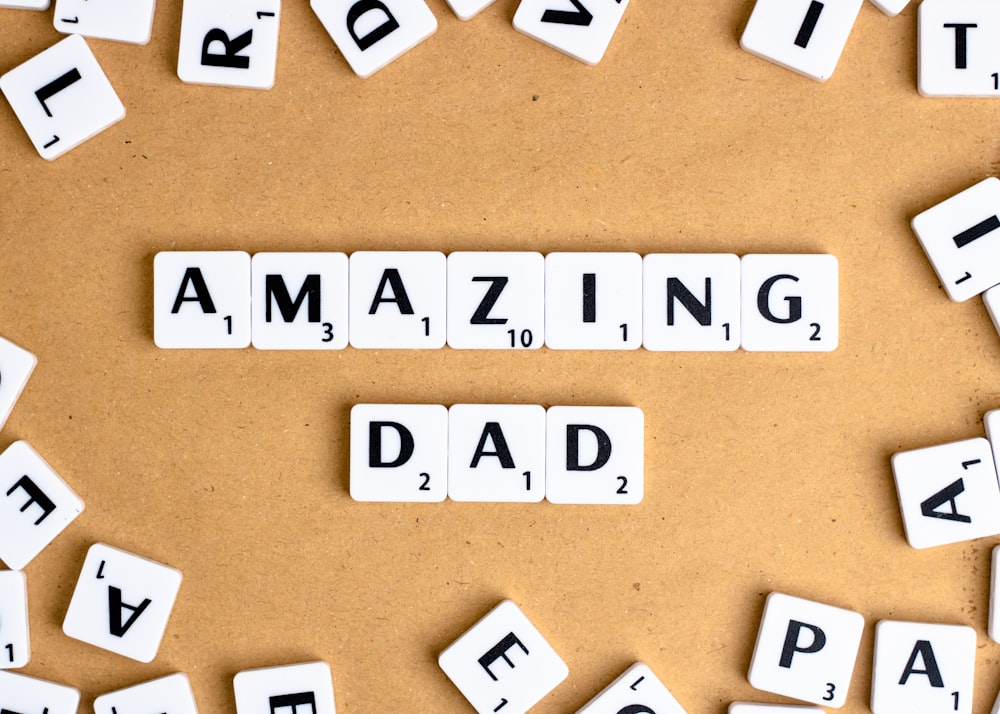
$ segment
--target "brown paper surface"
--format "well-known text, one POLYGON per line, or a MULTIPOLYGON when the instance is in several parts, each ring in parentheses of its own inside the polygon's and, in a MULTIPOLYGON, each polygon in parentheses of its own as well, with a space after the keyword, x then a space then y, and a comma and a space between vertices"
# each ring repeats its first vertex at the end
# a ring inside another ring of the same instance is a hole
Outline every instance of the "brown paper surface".
MULTIPOLYGON (((128 110, 125 120, 51 163, 40 159, 7 105, 0 112, 0 334, 37 354, 40 363, 0 437, 0 447, 27 438, 86 501, 86 511, 27 567, 33 655, 25 673, 79 687, 88 712, 96 695, 179 670, 190 676, 201 712, 234 713, 231 679, 241 669, 319 659, 332 666, 338 712, 467 712, 469 706, 435 663, 439 652, 504 597, 516 600, 566 661, 571 675, 533 711, 574 712, 635 660, 647 661, 690 714, 722 714, 731 700, 788 701, 750 688, 746 676, 765 595, 776 590, 859 611, 867 622, 846 713, 867 712, 874 623, 883 618, 966 624, 979 633, 974 712, 987 713, 1000 684, 999 647, 985 636, 991 538, 917 552, 904 539, 888 458, 897 451, 983 435, 982 412, 1000 406, 1000 342, 980 300, 950 303, 908 225, 913 215, 998 171, 998 105, 988 100, 927 99, 916 93, 916 7, 890 19, 866 2, 833 79, 820 85, 746 53, 737 44, 753 1, 632 2, 603 62, 587 67, 511 29, 516 0, 501 0, 467 23, 457 20, 442 0, 428 0, 440 24, 436 35, 367 80, 355 77, 304 1, 283 6, 276 85, 269 92, 187 85, 175 76, 181 2, 160 0, 149 46, 89 42, 128 110), (152 341, 152 256, 160 250, 581 250, 653 252, 827 252, 840 259, 840 348, 830 354, 409 351, 280 352, 157 350, 152 341), (348 412, 355 402, 464 402, 640 406, 646 414, 646 498, 639 507, 353 503, 348 494, 348 412), (61 625, 86 549, 98 540, 173 565, 185 575, 157 660, 145 666, 65 637, 61 625)), ((0 10, 0 71, 8 71, 58 40, 50 12, 0 10)))

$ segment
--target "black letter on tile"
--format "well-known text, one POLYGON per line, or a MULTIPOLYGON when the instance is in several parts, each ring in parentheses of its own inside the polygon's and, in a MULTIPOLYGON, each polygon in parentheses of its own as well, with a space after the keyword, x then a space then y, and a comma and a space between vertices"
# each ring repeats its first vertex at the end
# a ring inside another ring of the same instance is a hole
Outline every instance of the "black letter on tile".
POLYGON ((299 292, 293 302, 282 275, 278 274, 270 274, 265 277, 266 322, 272 322, 272 301, 276 302, 282 317, 286 323, 294 321, 303 303, 308 299, 308 322, 313 323, 321 322, 321 284, 320 275, 316 274, 307 275, 299 292))
POLYGON ((369 311, 370 315, 375 315, 381 302, 396 303, 401 314, 412 315, 414 312, 398 270, 394 268, 389 268, 384 271, 369 311), (387 285, 391 288, 392 298, 382 297, 387 285))
POLYGON ((956 501, 957 496, 964 492, 964 481, 960 478, 921 503, 921 512, 924 517, 936 518, 964 523, 972 523, 971 517, 958 513, 956 501), (951 512, 944 512, 937 510, 946 503, 950 504, 951 512))
POLYGON ((489 314, 492 309, 499 298, 509 279, 503 276, 495 277, 484 277, 478 276, 472 278, 472 282, 490 282, 491 284, 482 300, 472 316, 469 324, 477 324, 481 325, 490 324, 505 324, 508 322, 507 318, 490 318, 489 314))
POLYGON ((151 603, 150 599, 146 598, 137 606, 128 605, 122 602, 122 593, 120 589, 109 585, 109 619, 110 635, 117 637, 123 637, 138 618, 151 603), (122 622, 122 609, 126 609, 132 612, 124 624, 122 622))
POLYGON ((1000 228, 1000 219, 996 214, 989 218, 961 232, 953 237, 954 242, 958 248, 961 248, 999 228, 1000 228))
POLYGON ((584 273, 582 277, 583 311, 583 323, 596 323, 596 274, 592 273, 584 273))
POLYGON ((795 39, 794 44, 799 47, 806 48, 814 31, 821 13, 824 7, 823 3, 816 0, 812 0, 802 24, 795 39))
POLYGON ((37 503, 42 510, 42 514, 34 523, 34 525, 39 525, 55 510, 56 506, 52 501, 27 475, 23 475, 11 488, 6 491, 6 496, 11 496, 16 489, 21 488, 29 496, 29 500, 18 510, 22 513, 30 507, 33 503, 37 503))
POLYGON ((576 8, 576 11, 570 11, 546 9, 543 14, 541 20, 543 22, 569 25, 584 26, 588 26, 592 23, 593 16, 579 0, 570 0, 571 4, 576 8))
POLYGON ((797 282, 800 280, 795 276, 786 274, 769 277, 760 287, 757 297, 757 304, 760 314, 768 321, 781 324, 786 324, 798 321, 802 317, 801 297, 794 296, 785 298, 789 305, 789 315, 784 318, 779 318, 772 313, 769 306, 770 291, 775 283, 780 280, 787 279, 797 282))
POLYGON ((188 267, 185 273, 171 312, 173 314, 178 313, 184 302, 198 302, 204 314, 213 314, 217 312, 200 268, 194 267, 188 267), (186 297, 189 283, 194 289, 195 297, 186 297))
POLYGON ((476 468, 482 456, 496 456, 502 468, 509 469, 515 468, 515 464, 501 428, 499 422, 486 422, 471 463, 470 468, 476 468), (487 439, 492 441, 495 451, 484 451, 487 439))
POLYGON ((967 29, 976 28, 978 24, 970 23, 947 23, 942 26, 948 28, 955 29, 955 69, 967 69, 967 29))
POLYGON ((402 424, 389 421, 372 421, 369 426, 369 468, 394 468, 402 465, 410 459, 414 451, 414 440, 411 432, 402 424), (400 441, 400 452, 393 461, 382 461, 382 431, 384 427, 392 428, 398 433, 400 441))
POLYGON ((632 704, 622 708, 616 714, 656 714, 656 712, 650 708, 643 705, 632 704))
POLYGON ((667 278, 667 324, 672 327, 675 323, 674 312, 674 301, 679 301, 688 311, 700 325, 705 326, 711 325, 711 277, 705 277, 705 301, 703 305, 678 278, 671 277, 667 278))
POLYGON ((822 629, 816 626, 790 619, 779 663, 779 667, 790 668, 793 656, 796 652, 807 653, 816 653, 826 645, 826 636, 822 629), (803 648, 798 647, 799 632, 804 628, 810 630, 813 634, 813 639, 811 644, 803 648))
POLYGON ((479 664, 482 666, 493 681, 498 681, 498 679, 489 668, 495 661, 502 658, 511 668, 514 668, 514 664, 507 655, 507 651, 516 645, 520 647, 527 656, 529 651, 514 633, 509 633, 499 642, 486 653, 478 659, 479 664))
POLYGON ((612 443, 607 433, 602 429, 593 425, 585 425, 569 424, 567 428, 567 444, 566 471, 592 471, 597 470, 604 466, 610 458, 612 451, 612 443), (581 430, 587 430, 594 434, 597 441, 597 452, 594 462, 588 465, 580 465, 579 460, 579 435, 581 430))
POLYGON ((292 714, 299 714, 297 708, 308 706, 312 708, 310 714, 317 714, 315 695, 313 691, 273 696, 269 697, 269 704, 271 713, 276 714, 276 710, 281 708, 290 707, 292 714))
POLYGON ((232 39, 222 29, 214 28, 207 33, 203 41, 201 57, 201 64, 207 66, 226 67, 240 69, 248 69, 250 64, 250 57, 236 54, 250 45, 252 40, 252 29, 232 39), (220 54, 209 52, 212 42, 221 42, 224 48, 224 53, 220 54))
POLYGON ((386 5, 378 0, 358 0, 348 11, 346 19, 348 32, 362 52, 401 27, 386 5), (375 27, 363 36, 359 37, 355 27, 359 19, 367 12, 377 10, 385 13, 386 19, 382 24, 375 27))
POLYGON ((82 79, 79 70, 74 68, 39 89, 35 93, 36 97, 41 104, 47 116, 51 117, 53 116, 46 103, 47 100, 57 93, 67 88, 74 83, 82 79))
POLYGON ((931 687, 944 688, 944 683, 930 642, 926 640, 918 640, 915 645, 898 685, 905 685, 911 674, 923 674, 927 676, 931 687), (926 669, 920 670, 914 668, 918 656, 920 656, 926 669))

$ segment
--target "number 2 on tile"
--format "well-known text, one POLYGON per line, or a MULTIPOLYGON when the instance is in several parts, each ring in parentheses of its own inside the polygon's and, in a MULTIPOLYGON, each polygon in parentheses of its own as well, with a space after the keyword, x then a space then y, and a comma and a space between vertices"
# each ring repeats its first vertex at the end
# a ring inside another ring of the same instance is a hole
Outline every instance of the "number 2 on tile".
POLYGON ((424 491, 429 491, 431 490, 429 486, 430 476, 427 472, 422 472, 418 475, 423 479, 421 484, 417 490, 424 491))

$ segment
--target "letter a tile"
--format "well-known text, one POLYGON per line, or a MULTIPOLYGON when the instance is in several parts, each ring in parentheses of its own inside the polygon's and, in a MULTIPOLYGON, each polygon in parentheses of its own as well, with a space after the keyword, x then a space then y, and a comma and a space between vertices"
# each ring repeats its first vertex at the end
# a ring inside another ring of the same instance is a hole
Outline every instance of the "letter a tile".
POLYGON ((9 712, 13 714, 77 714, 80 700, 80 692, 72 687, 7 671, 0 671, 0 711, 9 712))
POLYGON ((325 662, 319 661, 299 664, 286 665, 241 671, 234 678, 233 682, 237 714, 336 714, 332 677, 329 665, 325 662))
POLYGON ((644 714, 651 712, 658 714, 685 714, 685 711, 669 691, 645 663, 635 663, 593 699, 577 712, 577 714, 621 714, 621 712, 631 712, 635 714, 644 714))
POLYGON ((629 0, 522 0, 513 18, 513 26, 522 33, 587 64, 596 65, 603 57, 622 18, 629 0))
POLYGON ((856 612, 779 593, 771 593, 767 598, 747 678, 754 688, 831 708, 841 708, 845 703, 864 626, 863 616, 856 612))
POLYGON ((185 0, 183 6, 178 61, 178 77, 188 83, 262 89, 272 88, 275 79, 280 16, 280 0, 185 0))
POLYGON ((568 667, 538 630, 511 600, 502 602, 440 654, 438 661, 441 668, 479 714, 498 712, 505 714, 524 714, 568 676, 568 667))
POLYGON ((29 624, 28 613, 26 577, 22 572, 15 570, 0 572, 0 669, 16 669, 24 666, 29 662, 30 656, 29 624))
POLYGON ((85 40, 77 34, 64 39, 0 77, 0 88, 39 154, 46 159, 54 159, 123 119, 125 115, 125 109, 85 40))
POLYGON ((98 542, 89 549, 63 624, 63 630, 68 636, 141 662, 149 663, 155 658, 180 586, 182 576, 179 570, 98 542))
POLYGON ((94 702, 94 714, 133 714, 148 711, 150 703, 155 703, 156 711, 161 711, 165 714, 198 714, 193 692, 187 676, 178 673, 105 694, 96 698, 94 702))

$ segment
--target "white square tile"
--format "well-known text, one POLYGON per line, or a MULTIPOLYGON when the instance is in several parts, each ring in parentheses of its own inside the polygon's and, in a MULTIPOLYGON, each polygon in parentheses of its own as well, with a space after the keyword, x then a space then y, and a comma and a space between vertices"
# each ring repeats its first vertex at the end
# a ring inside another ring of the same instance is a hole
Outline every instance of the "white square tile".
POLYGON ((742 49, 817 81, 825 81, 832 75, 846 44, 862 4, 861 0, 757 0, 740 42, 742 49))
POLYGON ((54 540, 85 508, 82 500, 37 452, 25 441, 16 441, 0 455, 0 558, 10 569, 21 570, 46 546, 54 540))
POLYGON ((331 672, 328 663, 319 661, 287 665, 240 671, 234 678, 234 690, 237 714, 335 714, 336 710, 331 672))
POLYGON ((742 321, 741 346, 750 351, 826 352, 836 349, 839 339, 839 311, 838 262, 835 256, 822 254, 804 255, 744 255, 741 262, 742 321))
POLYGON ((891 461, 906 537, 912 548, 923 548, 959 542, 1000 533, 1000 491, 990 443, 983 437, 895 453, 891 461))
POLYGON ((992 0, 923 0, 918 8, 918 91, 925 96, 947 96, 1000 97, 1000 78, 995 57, 995 45, 1000 32, 1000 7, 992 0))
POLYGON ((355 348, 422 349, 441 349, 446 343, 446 315, 447 263, 444 254, 439 252, 361 252, 352 253, 349 261, 350 277, 350 344, 355 348))
POLYGON ((30 646, 26 575, 17 569, 8 571, 0 571, 0 669, 13 669, 25 666, 30 661, 30 646))
POLYGON ((988 626, 987 631, 989 638, 995 642, 1000 642, 1000 545, 993 547, 991 558, 991 568, 990 589, 988 613, 988 626))
POLYGON ((125 115, 125 109, 85 40, 77 35, 71 35, 6 73, 0 79, 0 88, 39 154, 46 159, 54 159, 123 119, 125 115))
POLYGON ((470 19, 487 7, 495 2, 495 0, 447 0, 447 3, 458 18, 465 21, 470 19))
POLYGON ((145 45, 150 39, 154 14, 155 0, 101 0, 97 2, 90 0, 56 0, 54 15, 54 26, 58 31, 68 34, 78 34, 84 36, 145 45))
POLYGON ((159 252, 154 259, 154 343, 161 348, 245 348, 251 344, 251 259, 248 253, 238 251, 159 252))
POLYGON ((421 0, 310 0, 311 7, 349 65, 358 76, 367 77, 392 62, 432 35, 437 30, 437 22, 432 10, 421 0))
POLYGON ((669 691, 645 663, 635 663, 594 698, 580 709, 576 714, 619 714, 623 712, 637 714, 652 712, 656 714, 686 714, 684 710, 669 691))
POLYGON ((522 0, 513 18, 513 26, 519 31, 584 63, 595 65, 603 58, 628 4, 628 0, 522 0))
POLYGON ((643 347, 653 351, 733 351, 740 347, 741 303, 741 264, 739 256, 732 254, 648 254, 643 259, 643 347))
POLYGON ((965 626, 882 620, 876 625, 871 696, 871 709, 874 714, 897 714, 901 712, 919 712, 947 714, 971 714, 977 641, 976 631, 965 626))
POLYGON ((741 702, 732 702, 728 709, 728 714, 825 714, 822 708, 804 705, 787 705, 741 702))
POLYGON ((182 577, 180 571, 168 566, 98 542, 89 549, 63 624, 63 631, 68 636, 141 662, 150 662, 155 658, 179 589, 182 577))
POLYGON ((31 353, 6 339, 0 337, 0 429, 4 426, 37 363, 36 357, 31 353))
POLYGON ((552 503, 569 504, 638 504, 644 497, 644 416, 642 410, 636 407, 553 406, 547 412, 546 499, 552 503))
POLYGON ((280 18, 280 0, 185 0, 183 6, 177 70, 179 78, 187 83, 247 88, 268 89, 272 87, 275 79, 280 18))
POLYGON ((545 497, 546 435, 546 417, 544 408, 538 405, 503 405, 455 404, 449 410, 448 464, 448 496, 455 501, 492 502, 539 502, 545 497))
POLYGON ((748 675, 749 684, 758 689, 831 708, 841 708, 845 702, 864 626, 863 616, 856 612, 772 591, 767 599, 748 675))
POLYGON ((909 0, 872 0, 872 4, 874 5, 887 16, 893 17, 897 15, 909 4, 909 0))
POLYGON ((450 347, 458 349, 538 349, 544 344, 544 282, 545 278, 544 257, 538 252, 454 252, 447 257, 447 340, 450 347))
POLYGON ((1000 188, 1000 178, 989 177, 912 218, 911 226, 928 257, 946 292, 953 301, 964 301, 1000 283, 1000 188))
POLYGON ((94 701, 94 714, 144 714, 148 712, 151 704, 155 704, 157 710, 169 714, 198 714, 193 692, 187 676, 178 673, 105 694, 97 697, 94 701))
POLYGON ((448 411, 443 405, 427 404, 357 404, 351 409, 350 426, 350 494, 355 501, 398 502, 440 502, 446 498, 448 491, 448 411))
POLYGON ((636 349, 642 344, 642 259, 637 253, 560 253, 549 253, 545 259, 545 344, 552 349, 636 349))
POLYGON ((39 10, 45 10, 49 8, 50 4, 50 0, 0 0, 0 8, 39 10))
POLYGON ((77 714, 81 694, 76 688, 7 671, 0 671, 0 710, 18 714, 77 714))
POLYGON ((259 349, 337 350, 348 345, 348 259, 345 253, 304 253, 257 253, 252 258, 252 345, 259 349))
POLYGON ((440 667, 479 714, 487 714, 503 710, 503 714, 524 714, 550 692, 568 676, 568 668, 556 652, 514 602, 505 599, 439 655, 438 662, 440 667))

